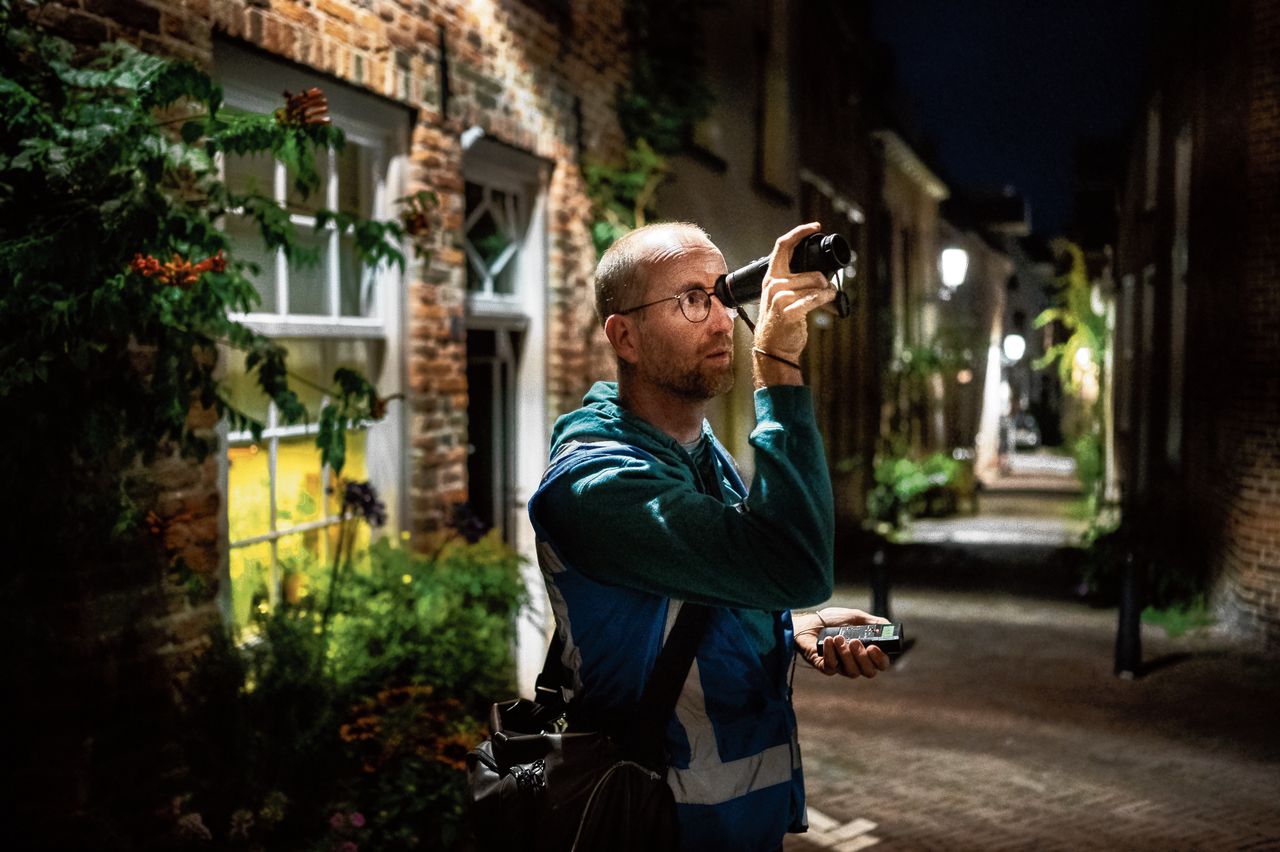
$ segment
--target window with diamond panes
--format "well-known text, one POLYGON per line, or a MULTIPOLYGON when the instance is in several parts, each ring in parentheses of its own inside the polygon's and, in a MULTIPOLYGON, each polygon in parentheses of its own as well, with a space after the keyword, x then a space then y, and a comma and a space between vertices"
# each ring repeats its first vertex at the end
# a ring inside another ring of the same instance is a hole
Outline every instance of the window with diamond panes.
POLYGON ((464 230, 464 247, 467 258, 467 287, 470 292, 499 296, 516 296, 517 258, 520 248, 520 236, 524 227, 521 195, 517 192, 480 183, 467 181, 466 186, 466 207, 468 212, 464 230))

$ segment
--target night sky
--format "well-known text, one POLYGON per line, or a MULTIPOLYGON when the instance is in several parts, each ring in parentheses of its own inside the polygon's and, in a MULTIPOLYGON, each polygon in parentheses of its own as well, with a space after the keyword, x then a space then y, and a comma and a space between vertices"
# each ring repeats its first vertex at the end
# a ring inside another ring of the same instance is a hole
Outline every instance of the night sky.
POLYGON ((1071 154, 1075 139, 1119 134, 1134 118, 1142 86, 1145 32, 1145 0, 872 0, 875 36, 891 50, 897 84, 914 107, 922 130, 936 143, 943 177, 955 187, 999 188, 1011 185, 1028 197, 1034 231, 1050 237, 1066 226, 1070 213, 1071 154))

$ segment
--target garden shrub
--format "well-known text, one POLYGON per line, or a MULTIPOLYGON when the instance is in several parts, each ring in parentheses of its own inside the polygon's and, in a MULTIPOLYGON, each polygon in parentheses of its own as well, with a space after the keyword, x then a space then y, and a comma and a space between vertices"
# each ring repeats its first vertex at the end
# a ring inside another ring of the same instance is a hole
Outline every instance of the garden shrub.
MULTIPOLYGON (((875 484, 867 496, 868 518, 884 531, 890 531, 900 526, 907 518, 931 513, 937 500, 933 499, 951 486, 961 474, 961 463, 944 453, 934 453, 919 462, 907 455, 888 455, 877 458, 874 471, 875 484)), ((954 507, 954 499, 945 502, 954 507)))
POLYGON ((369 550, 368 568, 343 579, 329 631, 322 630, 325 589, 261 618, 256 641, 242 649, 224 637, 206 657, 190 685, 188 727, 191 764, 174 826, 196 814, 216 844, 258 843, 266 848, 328 848, 350 840, 362 850, 451 849, 463 838, 464 758, 483 734, 484 713, 494 698, 514 694, 513 627, 524 596, 517 556, 492 535, 472 544, 453 540, 429 557, 380 540, 369 550), (261 816, 269 801, 272 819, 261 816))

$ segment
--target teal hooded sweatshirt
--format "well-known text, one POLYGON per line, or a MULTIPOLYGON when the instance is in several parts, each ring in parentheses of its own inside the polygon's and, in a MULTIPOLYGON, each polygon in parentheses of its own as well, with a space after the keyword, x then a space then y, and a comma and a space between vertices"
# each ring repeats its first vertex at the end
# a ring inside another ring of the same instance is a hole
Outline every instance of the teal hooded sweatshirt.
POLYGON ((623 718, 637 702, 676 610, 686 600, 712 606, 712 618, 667 731, 668 774, 680 811, 683 848, 776 849, 785 830, 804 830, 803 784, 788 677, 794 657, 790 608, 816 605, 831 596, 833 579, 833 498, 821 439, 814 422, 810 389, 798 386, 766 387, 755 392, 756 427, 749 438, 755 452, 755 474, 749 489, 738 475, 732 460, 704 422, 702 442, 691 453, 665 433, 620 406, 616 384, 595 383, 578 410, 560 418, 554 427, 550 466, 529 505, 541 564, 564 647, 562 660, 573 677, 573 701, 596 718, 623 718))

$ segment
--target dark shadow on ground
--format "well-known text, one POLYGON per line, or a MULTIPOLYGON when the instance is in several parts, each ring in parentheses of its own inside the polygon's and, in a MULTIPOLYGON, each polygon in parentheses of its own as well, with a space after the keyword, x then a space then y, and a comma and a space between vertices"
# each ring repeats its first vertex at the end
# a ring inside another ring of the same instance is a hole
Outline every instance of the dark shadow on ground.
POLYGON ((1143 662, 1138 672, 1139 678, 1153 674, 1161 670, 1187 662, 1193 659, 1195 655, 1185 652, 1166 654, 1143 662))
MULTIPOLYGON (((892 592, 893 588, 983 592, 992 591, 1055 600, 1079 600, 1083 552, 1080 548, 1000 544, 966 545, 942 544, 890 544, 884 546, 884 572, 892 592)), ((874 550, 863 547, 837 564, 837 582, 870 587, 874 573, 874 550)))

